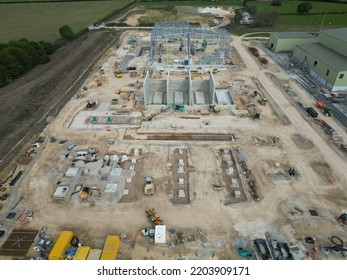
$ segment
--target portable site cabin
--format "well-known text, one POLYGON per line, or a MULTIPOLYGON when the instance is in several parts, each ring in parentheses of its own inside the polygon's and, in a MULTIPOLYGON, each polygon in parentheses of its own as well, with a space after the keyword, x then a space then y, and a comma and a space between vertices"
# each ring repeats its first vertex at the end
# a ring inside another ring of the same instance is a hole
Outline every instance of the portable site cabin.
POLYGON ((88 246, 81 246, 79 247, 78 247, 77 251, 73 259, 74 260, 86 260, 89 254, 91 248, 88 246))
POLYGON ((120 237, 116 235, 109 235, 111 236, 107 236, 105 244, 101 255, 100 260, 115 260, 117 256, 120 245, 120 237))
POLYGON ((49 255, 48 259, 51 260, 63 260, 67 257, 65 253, 71 246, 75 245, 78 241, 78 240, 75 236, 73 231, 62 231, 58 238, 49 255))

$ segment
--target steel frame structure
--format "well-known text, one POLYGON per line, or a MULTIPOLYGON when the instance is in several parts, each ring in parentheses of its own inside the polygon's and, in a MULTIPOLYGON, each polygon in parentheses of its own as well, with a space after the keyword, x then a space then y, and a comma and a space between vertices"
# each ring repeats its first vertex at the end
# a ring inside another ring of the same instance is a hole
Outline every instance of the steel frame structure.
POLYGON ((172 65, 176 61, 177 65, 194 66, 209 66, 213 65, 215 66, 224 65, 227 55, 227 51, 230 50, 229 42, 231 35, 224 29, 199 27, 199 26, 190 25, 188 21, 177 21, 173 22, 162 22, 156 23, 150 35, 151 45, 151 50, 150 52, 152 65, 158 64, 163 65, 172 65), (169 53, 177 59, 173 60, 164 59, 164 56, 169 53))

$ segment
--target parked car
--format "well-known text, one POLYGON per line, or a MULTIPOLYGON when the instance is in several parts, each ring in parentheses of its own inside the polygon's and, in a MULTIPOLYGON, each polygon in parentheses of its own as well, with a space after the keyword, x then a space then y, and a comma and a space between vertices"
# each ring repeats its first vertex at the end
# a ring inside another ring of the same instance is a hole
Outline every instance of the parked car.
POLYGON ((50 240, 46 240, 42 247, 44 250, 49 250, 52 244, 52 241, 50 240))

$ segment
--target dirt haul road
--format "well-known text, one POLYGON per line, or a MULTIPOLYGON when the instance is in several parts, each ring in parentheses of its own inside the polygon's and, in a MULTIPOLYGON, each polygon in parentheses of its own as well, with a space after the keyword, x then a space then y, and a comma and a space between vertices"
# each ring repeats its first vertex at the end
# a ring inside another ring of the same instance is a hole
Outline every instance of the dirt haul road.
POLYGON ((84 80, 82 78, 64 97, 63 95, 87 67, 98 55, 104 51, 105 47, 115 38, 106 32, 92 32, 79 38, 59 49, 52 55, 49 63, 39 66, 26 75, 7 86, 0 89, 0 113, 1 117, 0 124, 0 167, 5 166, 19 149, 29 142, 31 137, 47 125, 47 118, 57 114, 62 107, 71 97, 84 80), (42 117, 58 100, 58 102, 47 116, 37 127, 34 127, 42 117), (11 154, 7 154, 28 132, 30 131, 29 135, 23 140, 11 154))

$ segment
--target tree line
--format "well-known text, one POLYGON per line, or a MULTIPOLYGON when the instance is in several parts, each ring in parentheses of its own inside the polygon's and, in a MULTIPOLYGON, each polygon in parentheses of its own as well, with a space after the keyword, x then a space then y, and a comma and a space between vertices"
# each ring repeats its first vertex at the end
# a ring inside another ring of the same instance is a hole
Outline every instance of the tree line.
POLYGON ((21 39, 16 41, 9 41, 8 43, 4 43, 0 44, 0 87, 4 86, 10 83, 14 80, 26 73, 35 66, 37 65, 46 63, 50 60, 49 55, 53 53, 54 49, 52 43, 47 42, 43 41, 38 42, 30 41, 26 39, 21 39))

